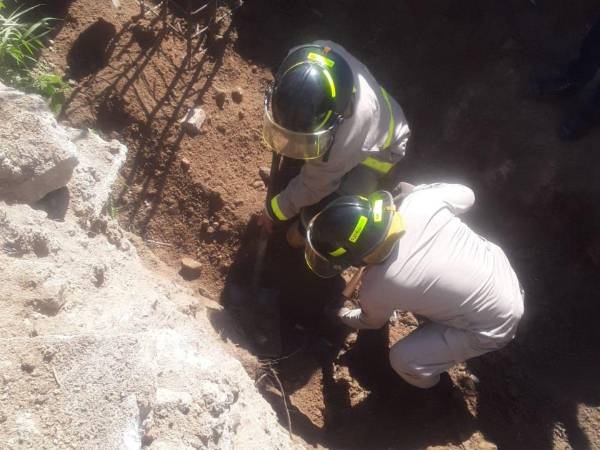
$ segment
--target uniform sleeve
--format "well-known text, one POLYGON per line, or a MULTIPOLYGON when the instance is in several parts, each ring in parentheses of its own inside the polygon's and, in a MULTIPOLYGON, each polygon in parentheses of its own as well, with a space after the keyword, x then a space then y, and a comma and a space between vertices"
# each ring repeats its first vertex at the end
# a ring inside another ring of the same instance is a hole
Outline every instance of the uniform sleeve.
POLYGON ((415 186, 413 194, 416 194, 438 199, 447 204, 456 215, 462 215, 471 209, 475 202, 475 194, 471 189, 464 185, 456 184, 435 183, 435 184, 415 186))
MULTIPOLYGON (((352 155, 345 154, 338 158, 332 157, 327 163, 320 160, 310 160, 305 163, 300 173, 288 183, 287 187, 267 204, 267 211, 273 220, 284 221, 296 215, 302 208, 316 203, 335 191, 339 187, 343 177, 347 173, 361 161, 352 155)), ((343 153, 343 149, 335 148, 331 150, 335 155, 338 151, 343 153)))

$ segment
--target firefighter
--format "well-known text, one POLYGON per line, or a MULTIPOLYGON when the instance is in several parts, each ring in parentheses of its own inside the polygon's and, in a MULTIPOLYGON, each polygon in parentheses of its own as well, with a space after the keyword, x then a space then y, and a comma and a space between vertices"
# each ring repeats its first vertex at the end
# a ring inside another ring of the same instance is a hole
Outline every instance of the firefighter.
POLYGON ((430 388, 438 383, 440 374, 459 362, 502 348, 514 338, 523 310, 523 294, 516 274, 502 249, 470 229, 459 217, 471 208, 475 200, 473 192, 465 186, 449 184, 419 185, 401 200, 393 198, 389 192, 379 190, 368 197, 344 196, 333 201, 314 217, 308 225, 305 252, 306 262, 315 273, 323 277, 334 276, 350 266, 366 266, 360 290, 360 308, 339 310, 338 315, 346 325, 358 329, 383 327, 396 310, 410 311, 427 321, 390 349, 390 365, 408 383, 421 388, 430 388))
MULTIPOLYGON (((268 147, 286 157, 305 161, 300 173, 288 183, 285 189, 268 201, 260 219, 261 224, 270 232, 274 224, 287 222, 302 211, 304 226, 321 206, 336 196, 355 194, 367 195, 377 190, 381 180, 405 154, 410 132, 405 116, 400 106, 375 79, 366 67, 341 46, 331 41, 318 41, 291 49, 277 71, 273 85, 267 91, 265 97, 263 137, 268 147)), ((291 227, 292 231, 298 232, 298 227, 291 227)))

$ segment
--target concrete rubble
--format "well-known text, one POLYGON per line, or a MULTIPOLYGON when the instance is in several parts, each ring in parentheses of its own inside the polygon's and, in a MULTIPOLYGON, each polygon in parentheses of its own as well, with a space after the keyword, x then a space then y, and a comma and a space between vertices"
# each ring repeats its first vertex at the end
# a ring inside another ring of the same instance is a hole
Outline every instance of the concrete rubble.
POLYGON ((108 216, 101 214, 109 201, 110 189, 126 156, 126 148, 116 141, 106 142, 92 131, 67 129, 56 123, 39 97, 26 95, 0 85, 0 106, 4 118, 0 130, 0 315, 2 319, 0 350, 0 436, 1 448, 194 449, 280 449, 301 448, 290 437, 228 346, 216 334, 208 319, 208 312, 224 314, 204 299, 145 267, 126 233, 108 216), (33 204, 61 187, 66 201, 33 204))

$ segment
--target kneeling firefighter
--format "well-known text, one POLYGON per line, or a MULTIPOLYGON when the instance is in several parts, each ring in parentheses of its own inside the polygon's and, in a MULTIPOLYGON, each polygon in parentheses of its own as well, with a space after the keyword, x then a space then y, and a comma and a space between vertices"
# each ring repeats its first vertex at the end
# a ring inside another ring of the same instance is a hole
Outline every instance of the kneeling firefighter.
POLYGON ((346 196, 334 200, 313 218, 308 225, 305 252, 306 263, 320 277, 332 277, 350 266, 365 267, 359 294, 360 308, 338 310, 338 317, 348 326, 358 329, 383 327, 396 310, 409 311, 424 319, 420 327, 393 345, 390 351, 390 365, 405 381, 419 388, 429 388, 439 383, 440 374, 459 362, 502 348, 514 338, 524 309, 524 297, 516 274, 502 249, 471 230, 459 217, 470 209, 475 201, 474 193, 465 186, 453 184, 418 185, 412 191, 394 198, 387 191, 378 191, 368 197, 346 196))
MULTIPOLYGON (((270 150, 289 158, 306 160, 300 173, 288 183, 285 189, 267 201, 259 223, 270 233, 274 224, 286 222, 301 212, 301 222, 304 228, 312 216, 331 200, 340 195, 367 195, 377 190, 382 179, 405 154, 410 132, 405 116, 400 106, 378 83, 366 67, 338 44, 328 41, 317 41, 291 50, 280 66, 272 86, 266 92, 265 101, 263 137, 270 150)), ((304 244, 296 221, 288 233, 288 242, 299 247, 304 244)))

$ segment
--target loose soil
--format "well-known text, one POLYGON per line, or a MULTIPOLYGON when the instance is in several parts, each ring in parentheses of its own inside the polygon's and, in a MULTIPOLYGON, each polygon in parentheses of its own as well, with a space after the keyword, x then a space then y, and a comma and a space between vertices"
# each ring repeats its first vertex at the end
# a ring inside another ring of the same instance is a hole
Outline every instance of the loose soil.
MULTIPOLYGON (((166 18, 149 11, 143 19, 136 0, 121 0, 121 9, 113 9, 109 0, 58 1, 54 14, 63 19, 45 57, 75 82, 61 119, 121 139, 131 150, 109 209, 176 271, 183 255, 197 259, 203 266, 200 278, 189 282, 204 295, 220 300, 237 318, 250 339, 240 343, 261 352, 260 340, 247 345, 276 322, 283 356, 267 363, 276 369, 288 402, 293 430, 313 445, 327 448, 492 448, 492 443, 503 449, 600 448, 599 327, 600 208, 596 199, 600 190, 598 129, 577 143, 561 143, 555 133, 561 118, 581 100, 577 97, 542 100, 528 97, 526 82, 533 73, 557 71, 576 51, 586 24, 597 11, 593 1, 310 1, 249 0, 243 5, 218 6, 218 22, 196 37, 208 20, 200 14, 188 21, 188 12, 198 7, 197 2, 171 1, 171 8, 166 18), (266 191, 258 169, 268 165, 271 157, 261 143, 262 99, 274 69, 290 46, 326 37, 354 52, 403 106, 413 131, 408 155, 396 175, 410 182, 460 181, 474 187, 478 204, 467 220, 477 230, 506 249, 526 290, 526 314, 518 338, 505 349, 458 366, 440 386, 428 391, 413 390, 393 374, 387 360, 387 347, 417 326, 408 313, 382 331, 352 333, 326 318, 322 308, 340 292, 341 280, 317 281, 303 266, 302 256, 283 244, 284 230, 277 230, 271 243, 264 285, 276 293, 266 307, 248 295, 258 232, 254 217, 261 209, 266 191), (199 135, 189 135, 179 122, 191 107, 202 106, 208 116, 199 135)), ((266 395, 286 422, 281 393, 276 380, 261 381, 266 395)))

